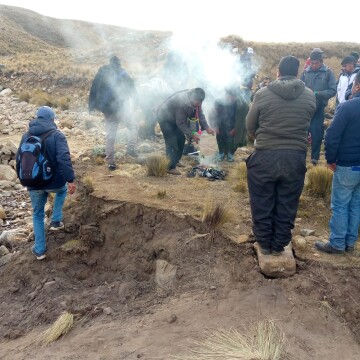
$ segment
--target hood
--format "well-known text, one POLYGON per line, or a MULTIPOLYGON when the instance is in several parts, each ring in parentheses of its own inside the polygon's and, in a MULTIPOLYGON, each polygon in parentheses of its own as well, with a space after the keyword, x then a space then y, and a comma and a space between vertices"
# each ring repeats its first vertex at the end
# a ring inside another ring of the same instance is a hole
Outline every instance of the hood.
POLYGON ((54 121, 45 119, 43 118, 36 118, 29 123, 29 131, 31 135, 35 135, 38 136, 48 131, 53 129, 57 129, 57 127, 54 121))
POLYGON ((284 99, 288 100, 292 100, 298 98, 303 92, 305 88, 305 84, 300 80, 294 77, 280 77, 279 79, 272 82, 267 86, 268 89, 277 95, 284 99))

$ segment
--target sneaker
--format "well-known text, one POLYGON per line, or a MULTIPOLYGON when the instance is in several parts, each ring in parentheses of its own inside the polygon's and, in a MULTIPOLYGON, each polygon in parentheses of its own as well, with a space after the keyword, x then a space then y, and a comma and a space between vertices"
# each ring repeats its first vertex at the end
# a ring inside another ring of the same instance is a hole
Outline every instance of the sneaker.
POLYGON ((224 161, 225 154, 223 153, 218 153, 216 159, 221 162, 222 161, 224 161))
POLYGON ((128 148, 126 151, 126 155, 128 155, 132 157, 137 157, 139 156, 137 152, 134 148, 128 148))
POLYGON ((228 153, 227 156, 227 161, 230 162, 234 162, 234 155, 230 153, 228 153))
POLYGON ((345 252, 346 251, 348 253, 354 253, 355 249, 355 247, 353 246, 346 246, 345 252))
POLYGON ((50 227, 49 229, 50 231, 54 231, 63 230, 64 228, 64 223, 60 221, 53 221, 50 223, 50 227))
POLYGON ((329 242, 323 243, 325 242, 320 241, 316 241, 315 244, 315 248, 320 251, 323 252, 330 254, 344 254, 344 250, 339 250, 332 247, 329 242))
POLYGON ((168 174, 175 175, 181 175, 180 171, 175 168, 174 169, 170 169, 168 170, 168 174))
POLYGON ((114 164, 109 164, 108 167, 109 170, 112 171, 116 170, 117 168, 118 167, 114 164))
POLYGON ((45 253, 41 255, 36 254, 34 250, 32 250, 32 252, 36 258, 38 260, 42 260, 46 258, 46 254, 45 253))
POLYGON ((178 162, 176 166, 179 167, 183 168, 186 166, 180 162, 178 162))
POLYGON ((318 164, 318 160, 314 159, 311 159, 311 163, 314 167, 315 166, 318 164))

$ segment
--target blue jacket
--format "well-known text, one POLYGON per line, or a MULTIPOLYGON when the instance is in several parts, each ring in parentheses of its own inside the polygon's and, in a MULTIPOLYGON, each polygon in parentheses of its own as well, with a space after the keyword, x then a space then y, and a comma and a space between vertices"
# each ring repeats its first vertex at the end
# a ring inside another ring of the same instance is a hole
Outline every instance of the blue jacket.
POLYGON ((352 166, 360 166, 360 93, 358 93, 350 100, 343 103, 338 106, 332 122, 325 135, 325 157, 328 164, 335 163, 338 165, 347 167, 352 166))
POLYGON ((50 182, 43 186, 39 187, 27 188, 30 190, 45 190, 58 189, 64 186, 68 182, 72 182, 75 178, 74 172, 72 166, 69 149, 65 135, 61 131, 57 130, 56 124, 51 120, 40 118, 31 121, 29 125, 29 129, 28 133, 24 134, 21 140, 20 145, 29 134, 32 135, 38 136, 51 130, 56 130, 48 136, 45 140, 46 151, 51 165, 55 168, 55 173, 50 182))
POLYGON ((327 104, 329 99, 336 95, 337 91, 337 86, 335 77, 331 69, 324 64, 316 71, 313 71, 310 66, 303 72, 300 78, 305 84, 309 88, 315 93, 317 102, 317 109, 321 108, 325 108, 327 104))

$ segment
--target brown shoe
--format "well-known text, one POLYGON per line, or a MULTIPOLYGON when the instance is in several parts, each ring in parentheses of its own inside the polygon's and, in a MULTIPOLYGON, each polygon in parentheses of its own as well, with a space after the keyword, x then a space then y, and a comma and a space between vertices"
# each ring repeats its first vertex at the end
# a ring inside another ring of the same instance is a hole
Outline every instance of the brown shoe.
POLYGON ((168 174, 175 175, 181 175, 180 171, 175 168, 174 169, 170 169, 168 170, 168 174))
POLYGON ((178 162, 176 166, 179 167, 183 168, 186 166, 180 162, 178 162))

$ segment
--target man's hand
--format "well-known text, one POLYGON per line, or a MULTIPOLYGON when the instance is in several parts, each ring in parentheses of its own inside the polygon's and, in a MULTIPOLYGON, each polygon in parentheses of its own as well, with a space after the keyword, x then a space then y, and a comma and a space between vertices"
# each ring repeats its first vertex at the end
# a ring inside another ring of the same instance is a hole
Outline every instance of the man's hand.
POLYGON ((208 134, 215 135, 215 131, 213 129, 209 128, 207 128, 206 131, 208 134))
POLYGON ((330 163, 332 164, 327 164, 327 166, 330 170, 335 171, 336 167, 336 163, 330 163))
POLYGON ((193 134, 192 137, 193 141, 197 144, 199 143, 200 139, 200 137, 199 137, 195 134, 193 134))
POLYGON ((75 190, 76 190, 76 186, 75 183, 68 183, 68 192, 70 195, 74 194, 75 190))
POLYGON ((235 136, 235 128, 234 128, 230 130, 229 133, 230 136, 233 137, 235 136))

